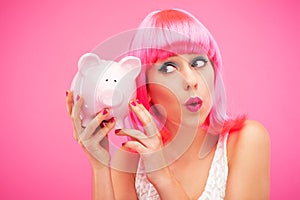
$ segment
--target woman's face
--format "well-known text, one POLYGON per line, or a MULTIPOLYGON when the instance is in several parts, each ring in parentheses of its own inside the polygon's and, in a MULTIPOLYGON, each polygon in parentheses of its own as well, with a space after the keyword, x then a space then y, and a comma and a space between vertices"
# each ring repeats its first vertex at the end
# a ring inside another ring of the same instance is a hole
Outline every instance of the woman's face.
POLYGON ((207 117, 212 107, 214 86, 214 72, 213 67, 207 56, 208 55, 196 54, 182 54, 180 55, 172 56, 162 60, 158 60, 147 72, 149 96, 153 104, 159 104, 167 114, 166 119, 166 126, 172 125, 183 126, 197 126, 197 127, 203 123, 207 117))

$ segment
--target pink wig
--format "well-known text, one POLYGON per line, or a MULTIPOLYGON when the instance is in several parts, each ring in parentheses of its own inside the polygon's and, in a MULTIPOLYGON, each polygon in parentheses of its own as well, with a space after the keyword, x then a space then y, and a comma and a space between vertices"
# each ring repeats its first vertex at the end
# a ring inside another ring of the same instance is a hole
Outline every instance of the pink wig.
POLYGON ((209 115, 203 125, 211 134, 218 134, 231 129, 239 129, 245 120, 245 115, 234 120, 229 118, 226 113, 226 98, 221 75, 222 61, 218 45, 208 30, 193 16, 185 11, 176 9, 169 10, 165 10, 152 12, 143 20, 131 42, 130 54, 138 57, 141 59, 143 66, 140 75, 137 79, 138 90, 137 91, 137 97, 149 111, 151 104, 148 99, 148 93, 146 84, 147 80, 146 72, 149 67, 159 59, 163 59, 169 56, 178 54, 195 53, 205 53, 213 64, 215 73, 215 91, 213 95, 213 106, 209 115))

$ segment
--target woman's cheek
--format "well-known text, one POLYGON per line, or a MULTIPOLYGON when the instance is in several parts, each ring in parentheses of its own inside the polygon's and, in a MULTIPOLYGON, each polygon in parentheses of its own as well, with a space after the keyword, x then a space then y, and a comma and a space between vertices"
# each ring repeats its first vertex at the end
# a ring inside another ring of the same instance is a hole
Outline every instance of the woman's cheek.
POLYGON ((168 106, 174 105, 178 105, 179 103, 178 98, 174 92, 169 88, 165 86, 158 84, 149 84, 149 93, 151 100, 153 104, 160 104, 164 106, 166 110, 168 106))

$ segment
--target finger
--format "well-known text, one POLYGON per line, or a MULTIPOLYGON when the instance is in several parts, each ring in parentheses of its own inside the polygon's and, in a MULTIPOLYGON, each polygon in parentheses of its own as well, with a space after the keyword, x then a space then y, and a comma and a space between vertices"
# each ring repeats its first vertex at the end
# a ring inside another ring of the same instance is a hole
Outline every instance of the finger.
POLYGON ((142 104, 137 103, 137 101, 136 100, 132 100, 129 105, 130 105, 131 110, 136 114, 140 121, 141 121, 142 125, 145 125, 153 121, 152 117, 148 111, 147 110, 142 104))
POLYGON ((92 135, 99 126, 103 121, 109 114, 109 109, 105 108, 94 117, 94 119, 89 122, 84 130, 80 135, 81 139, 84 140, 85 140, 92 136, 92 135))
MULTIPOLYGON (((72 117, 72 109, 74 104, 73 97, 73 92, 69 90, 66 90, 66 104, 67 112, 70 117, 72 117)), ((76 130, 74 130, 73 133, 73 135, 77 142, 79 142, 79 139, 78 134, 76 130)), ((74 128, 74 123, 72 119, 73 126, 74 128)))
POLYGON ((71 117, 72 110, 73 104, 73 92, 72 92, 69 90, 67 90, 66 93, 66 103, 67 111, 70 117, 71 117))
POLYGON ((156 124, 152 121, 153 122, 148 123, 148 124, 143 126, 144 129, 148 137, 151 137, 156 135, 156 136, 160 137, 160 133, 158 129, 157 128, 156 124))
POLYGON ((94 156, 98 154, 100 154, 94 158, 96 158, 100 161, 104 159, 105 158, 109 157, 107 154, 108 147, 108 143, 107 145, 103 145, 103 142, 108 142, 107 139, 103 139, 109 132, 113 127, 115 124, 115 118, 112 118, 107 124, 91 137, 84 141, 83 139, 80 143, 82 143, 85 149, 86 149, 94 156), (102 156, 99 157, 99 155, 105 155, 107 156, 102 157, 102 156))
POLYGON ((99 143, 95 142, 94 138, 92 138, 87 141, 83 142, 82 147, 83 145, 84 150, 90 154, 93 157, 104 164, 108 164, 109 162, 109 154, 107 150, 102 147, 99 143))
POLYGON ((104 125, 101 129, 100 131, 103 135, 104 138, 114 127, 116 123, 116 119, 114 117, 110 119, 108 123, 104 124, 104 125))
POLYGON ((155 149, 161 146, 158 144, 160 144, 159 140, 156 139, 158 138, 151 137, 151 138, 147 136, 142 132, 134 129, 117 129, 119 130, 115 131, 115 134, 119 136, 126 136, 131 138, 131 141, 137 141, 142 144, 146 147, 151 149, 155 149))
POLYGON ((92 137, 94 133, 95 133, 95 137, 99 139, 93 139, 96 140, 99 142, 101 141, 103 137, 105 137, 115 124, 115 119, 113 118, 110 119, 110 121, 104 124, 105 123, 102 123, 105 118, 106 117, 109 115, 109 111, 105 111, 109 109, 104 109, 104 110, 103 112, 100 113, 91 121, 80 135, 80 139, 84 141, 85 140, 87 140, 92 137), (99 129, 99 130, 96 134, 95 132, 97 128, 98 128, 101 122, 103 126, 99 129))
POLYGON ((73 124, 75 131, 80 132, 84 131, 83 130, 82 126, 82 122, 80 118, 80 114, 82 106, 84 102, 83 98, 78 95, 76 98, 76 103, 75 101, 72 111, 71 116, 73 123, 73 124))
POLYGON ((125 143, 123 143, 123 147, 135 150, 136 151, 140 154, 144 154, 148 152, 147 148, 144 145, 137 141, 129 141, 125 143))
POLYGON ((140 103, 139 102, 138 100, 135 100, 130 102, 130 106, 133 111, 137 116, 141 122, 143 126, 147 136, 149 136, 160 135, 160 134, 154 121, 151 115, 147 109, 140 103))
POLYGON ((149 119, 151 119, 152 122, 153 120, 153 118, 149 111, 145 108, 143 104, 140 103, 138 99, 135 100, 137 106, 142 110, 149 119))
POLYGON ((158 137, 152 137, 146 136, 143 132, 133 129, 117 129, 115 132, 116 135, 121 136, 126 136, 131 138, 132 140, 130 141, 136 141, 142 144, 143 146, 149 150, 157 150, 162 148, 162 146, 161 139, 158 137))
POLYGON ((142 132, 134 129, 117 129, 115 132, 116 135, 121 136, 128 136, 134 139, 140 140, 149 138, 142 132))

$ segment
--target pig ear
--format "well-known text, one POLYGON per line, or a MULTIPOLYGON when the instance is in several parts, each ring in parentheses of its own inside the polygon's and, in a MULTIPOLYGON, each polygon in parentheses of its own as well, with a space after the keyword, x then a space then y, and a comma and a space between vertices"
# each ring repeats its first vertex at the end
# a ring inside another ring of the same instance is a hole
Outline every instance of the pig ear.
POLYGON ((134 76, 137 77, 141 70, 141 62, 139 58, 132 56, 127 56, 123 58, 119 63, 121 66, 129 70, 129 71, 134 70, 134 76))
POLYGON ((82 55, 79 60, 78 63, 78 70, 80 71, 96 65, 98 65, 102 62, 101 61, 97 54, 91 53, 87 53, 83 55, 82 55))

